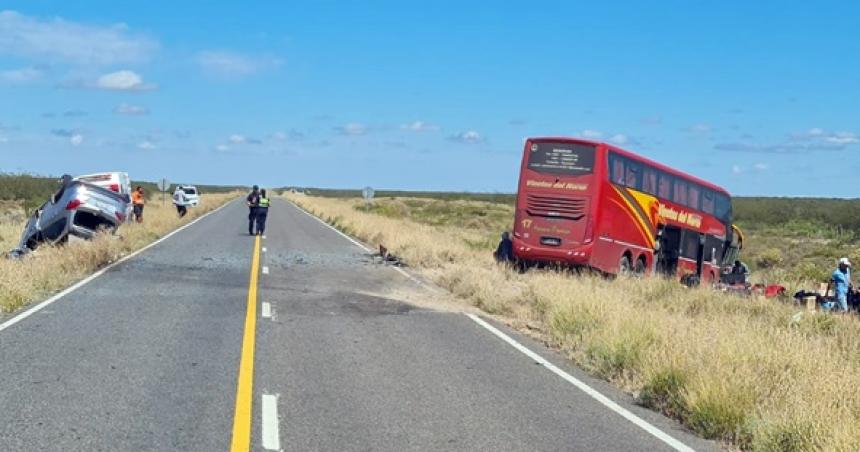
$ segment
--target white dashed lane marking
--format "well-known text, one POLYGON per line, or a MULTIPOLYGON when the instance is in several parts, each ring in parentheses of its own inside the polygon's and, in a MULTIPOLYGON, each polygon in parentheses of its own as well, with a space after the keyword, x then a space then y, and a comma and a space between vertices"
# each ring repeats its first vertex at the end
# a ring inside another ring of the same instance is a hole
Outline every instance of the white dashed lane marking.
POLYGON ((280 450, 279 427, 277 409, 277 401, 278 399, 276 395, 262 394, 262 446, 268 450, 280 450))

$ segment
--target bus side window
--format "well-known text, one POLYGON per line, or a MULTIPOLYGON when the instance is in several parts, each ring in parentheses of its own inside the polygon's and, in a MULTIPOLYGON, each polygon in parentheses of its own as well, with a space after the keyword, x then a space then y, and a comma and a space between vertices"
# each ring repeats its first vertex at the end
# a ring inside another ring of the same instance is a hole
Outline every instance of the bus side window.
POLYGON ((614 153, 610 153, 609 158, 609 162, 610 166, 611 174, 610 180, 614 183, 622 185, 624 184, 624 161, 621 157, 614 153))
POLYGON ((696 259, 698 255, 699 243, 699 234, 695 231, 684 229, 682 243, 681 256, 690 259, 696 259))
POLYGON ((715 205, 715 216, 724 221, 730 221, 732 208, 730 198, 722 193, 718 193, 716 196, 715 205))
POLYGON ((625 177, 624 184, 628 187, 640 190, 642 189, 642 167, 639 163, 628 160, 625 166, 625 177))
POLYGON ((663 172, 659 172, 659 177, 657 195, 660 198, 670 200, 672 197, 672 181, 671 176, 663 172))
POLYGON ((650 167, 646 166, 643 169, 643 177, 642 190, 647 193, 655 195, 657 194, 657 174, 656 170, 650 167))
POLYGON ((700 210, 700 187, 696 184, 689 184, 689 188, 687 200, 687 206, 693 209, 700 210))
POLYGON ((674 203, 682 205, 687 205, 687 183, 677 178, 674 182, 674 193, 672 199, 674 203))
POLYGON ((714 215, 714 199, 715 193, 709 189, 704 189, 702 195, 702 205, 701 207, 704 212, 710 215, 714 215))

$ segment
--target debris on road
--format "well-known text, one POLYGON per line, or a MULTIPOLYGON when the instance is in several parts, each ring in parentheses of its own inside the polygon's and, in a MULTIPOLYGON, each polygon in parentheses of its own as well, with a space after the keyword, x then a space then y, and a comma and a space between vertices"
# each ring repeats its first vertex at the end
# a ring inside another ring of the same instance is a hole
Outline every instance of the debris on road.
POLYGON ((388 249, 384 245, 380 244, 378 254, 373 255, 373 257, 378 257, 381 259, 380 263, 387 264, 397 266, 405 266, 398 257, 390 253, 388 249))

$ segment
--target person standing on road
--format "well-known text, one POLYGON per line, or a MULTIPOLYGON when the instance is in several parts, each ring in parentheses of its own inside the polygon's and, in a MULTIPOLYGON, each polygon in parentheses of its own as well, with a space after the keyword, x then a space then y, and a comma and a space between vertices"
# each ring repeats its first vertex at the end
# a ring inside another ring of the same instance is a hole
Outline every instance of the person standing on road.
POLYGON ((143 213, 145 201, 144 192, 141 186, 137 186, 132 194, 133 210, 134 216, 137 223, 143 223, 143 213))
POLYGON ((265 189, 260 191, 260 195, 258 201, 258 205, 256 209, 256 231, 257 235, 263 235, 265 232, 265 228, 270 202, 265 189))
POLYGON ((249 235, 254 235, 254 225, 256 221, 256 210, 259 203, 260 198, 259 187, 255 184, 250 194, 246 197, 247 204, 249 208, 249 212, 248 221, 249 219, 248 231, 249 235))
POLYGON ((834 286, 834 295, 835 295, 839 310, 843 312, 848 312, 848 295, 851 284, 850 271, 851 264, 847 256, 839 259, 838 267, 833 273, 832 278, 832 282, 834 286))
POLYGON ((184 191, 182 186, 178 186, 175 191, 173 195, 173 202, 176 207, 179 218, 184 217, 187 213, 187 208, 186 206, 187 202, 184 191))

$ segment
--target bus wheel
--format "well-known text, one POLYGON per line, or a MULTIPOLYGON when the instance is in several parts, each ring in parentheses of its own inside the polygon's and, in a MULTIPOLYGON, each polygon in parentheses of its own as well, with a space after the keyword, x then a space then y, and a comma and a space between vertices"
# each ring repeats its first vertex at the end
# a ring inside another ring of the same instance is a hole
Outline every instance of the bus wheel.
POLYGON ((633 270, 636 275, 642 275, 645 273, 646 267, 645 260, 644 256, 637 259, 637 260, 633 270))
POLYGON ((631 274, 632 268, 630 257, 627 253, 620 258, 619 264, 619 275, 624 275, 626 276, 631 274))

